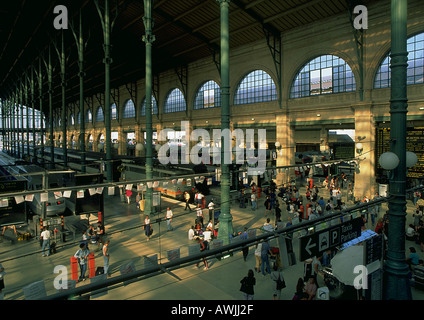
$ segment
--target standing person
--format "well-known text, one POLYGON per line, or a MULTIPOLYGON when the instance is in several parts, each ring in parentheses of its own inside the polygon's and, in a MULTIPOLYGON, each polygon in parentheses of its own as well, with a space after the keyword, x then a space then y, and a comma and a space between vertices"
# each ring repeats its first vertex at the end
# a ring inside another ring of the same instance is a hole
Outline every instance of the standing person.
POLYGON ((204 226, 203 219, 203 211, 200 204, 198 204, 198 206, 196 210, 197 222, 199 222, 201 224, 201 228, 205 227, 204 226))
POLYGON ((184 200, 185 198, 186 205, 184 210, 187 210, 188 207, 189 211, 191 211, 190 204, 189 205, 190 199, 190 195, 186 190, 184 194, 184 200))
POLYGON ((269 196, 267 196, 265 202, 264 201, 265 211, 265 217, 266 217, 268 212, 269 212, 271 216, 272 212, 271 201, 269 196))
POLYGON ((130 204, 132 193, 133 192, 129 189, 126 190, 127 203, 130 204))
POLYGON ((251 197, 251 210, 255 211, 257 207, 256 198, 257 200, 256 196, 256 192, 255 194, 252 190, 251 197))
POLYGON ((262 244, 261 242, 258 242, 256 243, 255 256, 256 263, 255 267, 255 271, 260 272, 261 262, 261 254, 262 244))
POLYGON ((172 225, 171 224, 173 216, 173 212, 172 211, 168 206, 166 214, 166 219, 168 231, 172 231, 173 229, 172 225))
POLYGON ((5 270, 1 263, 0 264, 0 298, 2 294, 2 290, 5 288, 4 281, 5 270))
POLYGON ((139 203, 141 199, 140 193, 138 191, 136 198, 136 208, 139 209, 140 205, 140 203, 139 203))
POLYGON ((269 254, 272 254, 271 249, 270 247, 267 239, 266 238, 262 244, 261 253, 261 271, 263 275, 267 275, 265 273, 265 268, 266 270, 266 271, 269 275, 271 273, 269 261, 269 254))
POLYGON ((214 205, 215 205, 213 201, 213 200, 212 198, 208 205, 209 215, 209 219, 211 222, 214 216, 214 205))
POLYGON ((280 300, 281 295, 281 291, 285 286, 284 276, 283 275, 277 264, 274 264, 273 269, 273 270, 271 273, 271 279, 275 282, 275 286, 273 296, 273 300, 280 300))
POLYGON ((102 249, 104 261, 104 274, 109 275, 108 272, 109 267, 110 263, 109 246, 110 240, 107 240, 104 244, 102 249))
POLYGON ((80 267, 81 275, 80 273, 79 281, 84 281, 85 279, 85 275, 87 267, 88 257, 88 256, 90 253, 86 247, 84 243, 81 243, 79 247, 81 248, 75 253, 74 257, 78 258, 78 263, 80 267))
POLYGON ((43 241, 42 242, 42 255, 43 257, 46 256, 45 252, 47 249, 47 256, 49 256, 50 252, 50 241, 51 233, 48 226, 46 226, 44 231, 41 233, 40 237, 43 241))
POLYGON ((276 222, 280 220, 281 218, 281 209, 278 201, 276 201, 275 206, 275 220, 276 222))
POLYGON ((246 276, 240 281, 241 285, 240 291, 243 292, 243 296, 245 300, 253 300, 254 298, 254 285, 256 284, 256 280, 254 276, 254 273, 252 269, 249 269, 247 276, 246 276))
POLYGON ((146 215, 143 226, 145 233, 146 237, 148 242, 152 233, 151 222, 148 215, 146 215))
MULTIPOLYGON (((249 248, 248 246, 244 246, 242 247, 243 257, 244 261, 246 261, 248 256, 249 248)), ((248 236, 247 230, 248 230, 246 226, 244 229, 244 233, 243 231, 240 236, 241 240, 247 240, 248 236)))
POLYGON ((103 238, 105 234, 105 229, 102 223, 100 222, 98 222, 97 230, 96 231, 98 243, 98 248, 100 245, 100 244, 104 245, 104 241, 103 238))
MULTIPOLYGON (((199 238, 197 240, 200 246, 200 252, 202 252, 208 249, 208 242, 203 240, 199 238)), ((204 266, 203 270, 208 270, 208 265, 207 260, 204 256, 202 259, 204 266)), ((199 266, 199 262, 197 262, 194 267, 196 270, 199 266)))

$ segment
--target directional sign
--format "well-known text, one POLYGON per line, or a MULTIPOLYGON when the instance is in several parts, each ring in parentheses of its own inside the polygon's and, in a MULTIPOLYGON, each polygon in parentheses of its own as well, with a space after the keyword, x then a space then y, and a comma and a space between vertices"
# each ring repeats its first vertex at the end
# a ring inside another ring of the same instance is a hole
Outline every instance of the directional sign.
POLYGON ((325 251, 333 248, 358 237, 361 235, 361 217, 348 221, 342 224, 313 233, 300 238, 300 261, 306 260, 309 258, 316 256, 325 251))

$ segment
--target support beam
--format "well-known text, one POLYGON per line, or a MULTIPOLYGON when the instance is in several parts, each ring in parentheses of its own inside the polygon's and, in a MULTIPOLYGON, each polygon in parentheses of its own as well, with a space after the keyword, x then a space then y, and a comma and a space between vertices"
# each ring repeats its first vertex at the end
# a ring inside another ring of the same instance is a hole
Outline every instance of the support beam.
MULTIPOLYGON (((152 47, 155 37, 152 32, 153 28, 153 21, 152 14, 153 0, 144 0, 144 11, 145 15, 143 18, 145 29, 145 35, 142 37, 145 44, 146 55, 145 60, 145 76, 146 112, 145 116, 146 126, 146 179, 153 179, 153 140, 152 117, 152 89, 153 85, 152 66, 152 47)), ((145 215, 151 215, 152 211, 152 188, 147 188, 145 203, 145 215)))
MULTIPOLYGON (((229 8, 230 0, 216 0, 220 3, 221 31, 221 104, 221 130, 230 130, 230 88, 229 35, 229 8)), ((230 201, 230 164, 226 162, 225 152, 228 148, 232 150, 231 140, 221 137, 221 144, 221 204, 220 225, 218 234, 218 238, 223 241, 224 245, 229 244, 230 237, 233 233, 232 218, 230 210, 231 206, 230 201)))
POLYGON ((386 300, 411 300, 412 296, 409 279, 408 280, 409 269, 406 263, 405 242, 406 200, 406 141, 407 91, 407 58, 408 54, 407 47, 407 0, 391 0, 391 42, 392 46, 391 51, 391 88, 390 111, 391 116, 390 125, 390 151, 396 154, 399 159, 399 164, 394 170, 389 182, 389 186, 388 217, 389 221, 387 253, 385 267, 385 287, 384 291, 386 300))

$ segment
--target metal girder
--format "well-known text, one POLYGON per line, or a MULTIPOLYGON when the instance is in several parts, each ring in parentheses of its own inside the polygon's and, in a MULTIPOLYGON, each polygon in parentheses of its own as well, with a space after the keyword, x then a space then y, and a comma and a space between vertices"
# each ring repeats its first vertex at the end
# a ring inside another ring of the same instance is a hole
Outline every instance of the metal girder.
POLYGON ((239 0, 231 0, 231 3, 232 2, 240 8, 252 18, 259 23, 266 32, 272 34, 276 37, 280 35, 280 31, 276 28, 267 22, 258 14, 249 6, 244 4, 239 0))
MULTIPOLYGON (((215 52, 220 52, 220 48, 216 44, 212 43, 209 39, 197 31, 194 30, 182 22, 175 19, 164 11, 157 8, 153 11, 168 21, 169 23, 174 25, 181 29, 186 33, 180 37, 186 37, 184 36, 190 35, 196 38, 202 42, 202 43, 206 44, 210 51, 215 52)), ((171 40, 166 42, 156 48, 160 48, 168 45, 173 42, 180 40, 179 37, 176 37, 171 40)), ((215 56, 213 54, 214 63, 217 64, 215 56)), ((220 69, 218 65, 217 65, 219 71, 220 69)))
POLYGON ((187 98, 188 88, 188 66, 186 65, 181 65, 183 66, 176 67, 175 70, 176 73, 180 82, 183 94, 186 101, 186 115, 188 112, 187 98))
POLYGON ((358 89, 360 96, 360 100, 363 101, 364 97, 364 72, 363 63, 364 65, 363 57, 364 35, 364 31, 362 28, 358 29, 354 27, 354 19, 353 12, 355 7, 359 5, 363 5, 362 0, 345 0, 350 22, 352 28, 352 32, 355 39, 355 46, 357 58, 358 59, 359 77, 360 79, 358 89))

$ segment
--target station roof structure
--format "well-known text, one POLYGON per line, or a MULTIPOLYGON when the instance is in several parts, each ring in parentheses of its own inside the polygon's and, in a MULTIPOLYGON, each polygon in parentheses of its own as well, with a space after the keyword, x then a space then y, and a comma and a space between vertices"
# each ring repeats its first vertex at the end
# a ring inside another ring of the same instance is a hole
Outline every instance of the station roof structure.
MULTIPOLYGON (((84 93, 86 97, 104 93, 104 38, 99 13, 93 0, 58 0, 52 1, 4 0, 0 8, 0 99, 7 99, 16 86, 26 79, 25 72, 31 79, 31 65, 38 71, 39 60, 46 59, 50 50, 53 67, 53 108, 61 108, 61 82, 59 60, 54 43, 60 52, 62 33, 65 42, 67 104, 78 100, 79 93, 78 60, 77 49, 71 26, 78 32, 80 14, 87 44, 84 56, 85 72, 84 93), (54 13, 54 8, 59 5, 67 7, 69 30, 55 30, 53 22, 58 15, 54 13)), ((177 68, 206 57, 215 57, 219 62, 220 34, 220 5, 218 0, 154 0, 153 5, 153 15, 154 21, 153 34, 155 38, 153 45, 153 73, 158 74, 164 71, 177 68)), ((266 34, 278 36, 283 33, 302 26, 337 15, 345 15, 348 22, 350 9, 359 4, 366 5, 376 0, 291 0, 287 1, 273 0, 231 0, 229 4, 230 14, 230 50, 265 38, 266 34)), ((111 66, 111 87, 115 88, 144 78, 145 60, 145 44, 142 40, 145 30, 143 21, 144 5, 142 0, 110 0, 111 19, 116 19, 111 33, 112 55, 113 62, 111 66)), ((46 70, 42 62, 43 81, 47 83, 46 70)), ((105 0, 98 0, 100 8, 104 7, 105 0)), ((47 86, 42 91, 47 92, 47 86)))

